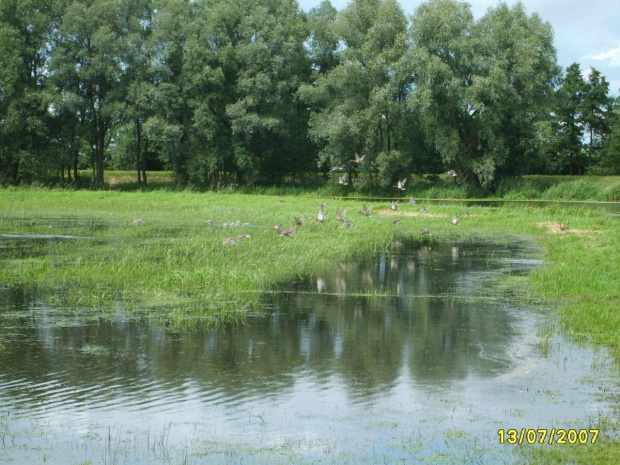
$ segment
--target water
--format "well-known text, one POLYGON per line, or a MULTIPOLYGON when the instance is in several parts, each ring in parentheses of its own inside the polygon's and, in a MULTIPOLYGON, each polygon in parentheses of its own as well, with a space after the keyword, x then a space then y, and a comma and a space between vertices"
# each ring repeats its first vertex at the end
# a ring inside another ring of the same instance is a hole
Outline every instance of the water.
POLYGON ((498 428, 586 428, 608 409, 604 392, 613 389, 611 362, 604 352, 578 347, 558 335, 545 344, 538 332, 548 324, 547 312, 526 299, 519 286, 530 269, 541 264, 539 251, 518 239, 508 242, 476 241, 424 245, 397 241, 391 250, 362 261, 334 263, 327 273, 280 285, 264 297, 262 306, 241 326, 217 330, 201 328, 180 331, 145 320, 128 320, 120 307, 113 318, 84 317, 80 309, 48 309, 38 297, 17 289, 0 289, 0 436, 3 446, 0 459, 22 463, 308 463, 454 462, 511 463, 514 446, 499 444, 498 428))

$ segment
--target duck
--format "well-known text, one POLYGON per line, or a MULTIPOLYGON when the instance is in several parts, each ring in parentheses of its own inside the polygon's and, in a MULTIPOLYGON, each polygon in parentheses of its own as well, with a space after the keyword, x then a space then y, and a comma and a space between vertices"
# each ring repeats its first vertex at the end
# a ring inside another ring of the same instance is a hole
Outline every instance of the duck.
POLYGON ((364 204, 362 209, 363 210, 358 213, 362 214, 367 217, 370 217, 370 212, 372 211, 373 207, 374 206, 370 206, 368 209, 364 204))
POLYGON ((391 204, 391 210, 396 211, 398 211, 398 207, 399 201, 393 201, 391 204))
POLYGON ((289 230, 283 230, 280 232, 280 236, 284 237, 288 237, 293 238, 296 230, 296 226, 294 223, 289 230))
POLYGON ((418 201, 418 199, 416 198, 410 198, 408 202, 408 205, 411 206, 415 205, 418 201))
POLYGON ((423 229, 421 232, 422 235, 430 235, 430 231, 427 229, 423 229))
POLYGON ((342 176, 338 177, 338 183, 342 185, 348 185, 348 176, 349 175, 345 174, 342 176))
POLYGON ((305 222, 306 217, 304 216, 306 215, 302 215, 300 218, 294 217, 293 218, 294 220, 294 224, 299 226, 303 226, 305 222))
POLYGON ((344 221, 340 227, 343 228, 350 228, 352 226, 352 222, 348 221, 344 221))
POLYGON ((421 206, 423 207, 420 207, 419 211, 422 212, 426 211, 428 207, 424 206, 421 206))
POLYGON ((234 245, 238 243, 242 238, 248 238, 251 236, 248 234, 243 232, 235 236, 230 236, 226 238, 223 242, 223 245, 234 245))
POLYGON ((276 232, 281 232, 282 230, 282 224, 280 223, 278 223, 274 225, 273 228, 274 230, 275 228, 276 232))
POLYGON ((402 219, 398 218, 394 220, 393 219, 393 224, 398 224, 403 222, 402 219))
POLYGON ((207 225, 212 225, 214 224, 214 220, 212 219, 208 219, 204 221, 204 224, 207 225))
POLYGON ((457 177, 457 174, 455 170, 451 169, 444 174, 449 177, 457 177))
POLYGON ((459 224, 459 213, 455 214, 452 220, 452 224, 456 226, 459 224))
POLYGON ((400 190, 404 191, 405 189, 405 184, 407 180, 406 178, 401 181, 400 180, 396 183, 398 184, 394 187, 396 187, 400 190))
POLYGON ((135 218, 133 221, 133 223, 140 225, 143 225, 144 223, 144 221, 140 218, 135 218))
POLYGON ((336 211, 336 220, 339 221, 344 222, 345 220, 346 212, 344 213, 343 214, 339 208, 337 208, 336 211))
POLYGON ((343 169, 343 167, 341 166, 334 166, 330 168, 329 172, 332 173, 330 172, 342 171, 343 169))
POLYGON ((313 221, 321 222, 325 222, 327 215, 327 214, 321 206, 317 215, 318 216, 313 217, 313 221))
POLYGON ((351 161, 358 164, 362 164, 364 161, 365 155, 359 156, 356 152, 355 155, 355 159, 352 159, 351 161))

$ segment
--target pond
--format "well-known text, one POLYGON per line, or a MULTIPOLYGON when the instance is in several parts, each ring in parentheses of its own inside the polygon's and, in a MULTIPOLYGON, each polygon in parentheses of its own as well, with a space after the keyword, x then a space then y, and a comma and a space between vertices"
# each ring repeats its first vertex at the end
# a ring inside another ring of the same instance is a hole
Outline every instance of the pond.
POLYGON ((518 447, 499 443, 498 431, 513 428, 587 428, 609 409, 603 392, 613 384, 610 358, 603 352, 576 346, 561 336, 546 337, 542 333, 549 323, 548 312, 529 300, 519 287, 533 267, 541 265, 541 252, 521 238, 500 241, 486 239, 422 244, 399 239, 390 250, 368 259, 331 264, 326 273, 279 285, 262 298, 262 304, 241 326, 212 329, 197 327, 181 331, 146 319, 129 319, 119 307, 114 318, 84 318, 78 309, 48 309, 41 298, 18 289, 0 288, 0 439, 3 445, 0 459, 20 463, 342 463, 447 462, 506 463, 518 447))

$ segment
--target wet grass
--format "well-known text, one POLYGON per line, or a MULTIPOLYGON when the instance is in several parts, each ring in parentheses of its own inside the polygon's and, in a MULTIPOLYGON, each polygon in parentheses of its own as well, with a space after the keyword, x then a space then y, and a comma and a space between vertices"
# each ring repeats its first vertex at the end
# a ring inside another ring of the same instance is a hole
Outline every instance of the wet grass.
MULTIPOLYGON (((468 237, 474 240, 491 236, 510 242, 525 235, 545 250, 544 263, 525 279, 518 278, 505 286, 508 292, 520 288, 515 298, 543 300, 559 307, 561 329, 580 342, 607 347, 620 361, 620 286, 620 225, 617 218, 595 209, 513 205, 498 208, 468 207, 472 215, 462 216, 458 227, 451 224, 452 216, 463 208, 451 203, 435 204, 421 214, 418 207, 400 206, 402 223, 394 225, 388 202, 375 203, 371 219, 360 215, 362 201, 302 197, 180 192, 53 191, 38 189, 0 191, 0 234, 19 235, 78 236, 90 239, 38 238, 2 238, 0 280, 3 286, 28 289, 45 297, 53 306, 98 309, 122 308, 142 314, 147 313, 177 326, 202 322, 213 324, 239 321, 257 301, 261 293, 277 282, 320 272, 334 262, 388 248, 396 236, 412 237, 432 245, 435 241, 468 237), (278 236, 272 226, 279 222, 288 227, 296 215, 309 218, 292 239, 278 236), (326 224, 308 221, 318 210, 317 203, 326 200, 329 214, 326 224), (354 226, 344 230, 334 218, 336 206, 344 210, 354 226), (242 231, 251 235, 232 246, 224 246, 221 241, 242 231), (423 228, 431 232, 427 237, 421 234, 423 228)), ((523 460, 535 463, 618 463, 620 454, 613 421, 601 435, 601 446, 528 449, 523 460)))

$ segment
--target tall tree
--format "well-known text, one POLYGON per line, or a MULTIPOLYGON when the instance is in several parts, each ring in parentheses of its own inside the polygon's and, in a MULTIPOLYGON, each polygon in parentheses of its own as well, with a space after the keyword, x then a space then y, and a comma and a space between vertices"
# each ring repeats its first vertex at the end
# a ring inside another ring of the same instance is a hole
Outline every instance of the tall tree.
POLYGON ((460 177, 493 189, 504 176, 516 175, 526 168, 544 143, 555 83, 559 74, 552 42, 552 28, 536 15, 528 16, 520 2, 509 8, 504 2, 489 10, 478 22, 474 21, 468 4, 450 0, 432 0, 420 6, 414 15, 411 33, 414 45, 411 56, 415 88, 409 103, 419 109, 428 135, 441 155, 446 167, 455 169, 460 177))
POLYGON ((126 59, 127 49, 127 29, 122 4, 113 0, 94 1, 90 0, 82 0, 74 2, 68 6, 59 29, 55 47, 52 54, 52 70, 55 82, 63 99, 58 105, 72 105, 79 116, 79 121, 87 126, 90 140, 93 148, 94 181, 96 187, 102 187, 104 180, 104 170, 105 148, 107 144, 110 129, 118 122, 124 106, 126 88, 122 84, 123 76, 127 69, 126 59))
POLYGON ((43 0, 35 2, 28 0, 7 0, 0 3, 0 85, 0 171, 9 181, 17 185, 24 177, 27 181, 37 175, 42 176, 52 167, 57 169, 61 166, 47 147, 50 97, 47 87, 48 67, 52 32, 56 27, 61 5, 52 0, 43 0))
POLYGON ((569 66, 560 82, 561 84, 557 92, 557 104, 555 114, 555 120, 556 134, 553 149, 560 164, 560 170, 563 171, 562 164, 566 167, 571 175, 576 172, 582 173, 585 163, 583 140, 583 119, 584 97, 587 91, 587 87, 583 77, 578 63, 574 63, 569 66))
POLYGON ((331 165, 344 166, 350 173, 357 171, 367 173, 367 177, 359 179, 358 182, 373 182, 374 174, 379 173, 378 181, 384 186, 390 185, 403 170, 410 167, 411 156, 410 147, 403 143, 405 103, 408 87, 408 78, 397 65, 407 49, 406 32, 407 21, 401 8, 395 0, 354 0, 340 13, 334 27, 343 46, 338 55, 339 65, 325 72, 316 73, 314 84, 303 86, 300 90, 303 99, 313 110, 310 120, 310 134, 321 149, 318 157, 323 168, 331 165), (362 164, 353 162, 355 153, 365 158, 362 164))
POLYGON ((587 79, 583 102, 582 117, 584 128, 588 135, 588 150, 589 164, 594 164, 598 158, 598 154, 604 138, 610 131, 608 119, 612 104, 612 100, 609 94, 609 84, 601 73, 594 68, 591 68, 587 79))

